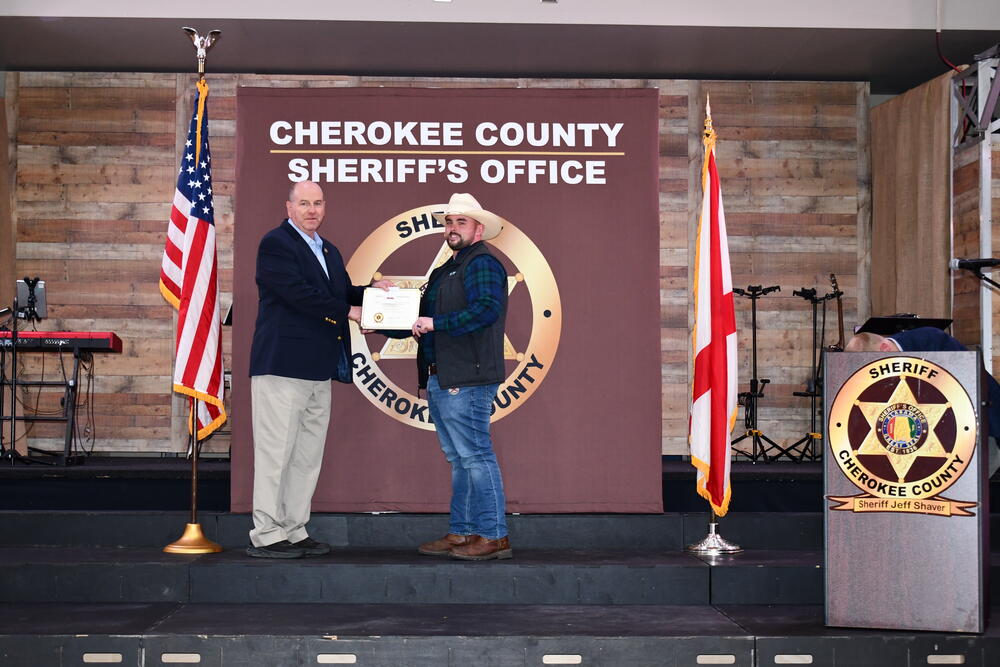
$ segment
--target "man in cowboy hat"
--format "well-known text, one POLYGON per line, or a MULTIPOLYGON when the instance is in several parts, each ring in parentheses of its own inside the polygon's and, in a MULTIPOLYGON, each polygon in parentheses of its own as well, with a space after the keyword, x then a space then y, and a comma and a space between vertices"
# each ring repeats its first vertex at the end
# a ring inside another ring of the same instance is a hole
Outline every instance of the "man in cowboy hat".
POLYGON ((419 553, 470 560, 504 559, 512 557, 505 518, 505 500, 501 475, 489 433, 491 408, 498 386, 506 377, 503 346, 507 296, 507 273, 483 241, 497 237, 506 221, 481 207, 469 193, 454 193, 444 212, 434 215, 445 228, 445 238, 454 256, 430 275, 421 303, 420 315, 412 327, 412 334, 418 341, 418 365, 419 387, 426 387, 430 413, 436 426, 439 442, 453 473, 449 531, 443 538, 420 545, 419 553))

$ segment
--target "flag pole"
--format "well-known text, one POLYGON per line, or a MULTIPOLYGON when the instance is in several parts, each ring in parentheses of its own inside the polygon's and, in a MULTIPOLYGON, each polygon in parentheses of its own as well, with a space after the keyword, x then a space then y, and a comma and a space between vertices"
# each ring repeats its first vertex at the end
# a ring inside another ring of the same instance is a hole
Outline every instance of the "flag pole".
POLYGON ((190 399, 191 418, 189 440, 190 456, 192 465, 191 486, 191 497, 190 520, 186 525, 184 532, 178 540, 164 547, 163 551, 167 553, 190 554, 219 553, 223 550, 221 546, 205 537, 197 519, 198 491, 198 455, 199 445, 197 419, 198 400, 193 395, 190 399))
MULTIPOLYGON (((190 519, 179 539, 163 548, 164 553, 189 554, 217 553, 223 550, 221 546, 205 537, 197 517, 198 495, 198 466, 199 444, 198 414, 199 400, 195 395, 190 395, 190 427, 188 444, 191 461, 191 496, 190 519)), ((207 84, 204 83, 206 54, 222 33, 215 29, 203 38, 193 28, 185 27, 181 29, 187 33, 195 47, 198 61, 199 87, 204 86, 207 94, 207 84)), ((205 104, 204 94, 199 94, 200 106, 205 104)), ((195 146, 196 152, 200 150, 201 146, 200 140, 195 146)), ((200 113, 198 128, 200 139, 200 113)))
POLYGON ((711 509, 708 533, 702 540, 685 548, 686 552, 697 555, 717 556, 742 552, 742 548, 725 540, 718 532, 718 516, 727 514, 730 496, 729 470, 731 459, 730 438, 736 415, 736 326, 724 213, 715 155, 716 134, 712 124, 710 101, 707 97, 703 136, 704 156, 702 175, 703 198, 697 233, 694 287, 695 314, 692 335, 692 393, 689 433, 692 463, 697 469, 696 490, 709 501, 711 509))
POLYGON ((743 551, 742 547, 736 544, 730 542, 721 536, 718 531, 718 517, 713 509, 710 514, 710 518, 708 526, 708 534, 699 541, 686 547, 685 551, 692 554, 714 556, 739 553, 743 551))

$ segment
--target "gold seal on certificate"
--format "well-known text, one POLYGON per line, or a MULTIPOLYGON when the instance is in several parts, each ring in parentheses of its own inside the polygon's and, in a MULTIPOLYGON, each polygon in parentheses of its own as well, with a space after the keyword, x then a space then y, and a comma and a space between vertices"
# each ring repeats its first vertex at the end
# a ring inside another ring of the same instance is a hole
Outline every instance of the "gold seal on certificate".
POLYGON ((419 315, 419 304, 422 292, 418 289, 391 287, 387 290, 379 288, 366 288, 364 292, 360 325, 362 329, 400 330, 409 330, 419 315))

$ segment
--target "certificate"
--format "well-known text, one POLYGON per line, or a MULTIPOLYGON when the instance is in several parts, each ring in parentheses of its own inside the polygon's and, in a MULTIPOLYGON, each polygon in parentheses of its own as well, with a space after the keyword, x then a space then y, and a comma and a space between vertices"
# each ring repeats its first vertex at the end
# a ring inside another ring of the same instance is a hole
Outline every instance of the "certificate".
POLYGON ((391 287, 387 291, 380 288, 366 288, 364 292, 360 325, 362 329, 383 330, 409 330, 418 317, 421 294, 420 289, 391 287))

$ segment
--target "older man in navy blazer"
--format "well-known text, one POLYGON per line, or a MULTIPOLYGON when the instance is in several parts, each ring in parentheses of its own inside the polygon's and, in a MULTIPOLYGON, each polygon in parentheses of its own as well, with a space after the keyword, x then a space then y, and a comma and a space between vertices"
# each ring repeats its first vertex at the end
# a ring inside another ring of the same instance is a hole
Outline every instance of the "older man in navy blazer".
POLYGON ((319 475, 330 415, 332 381, 352 382, 349 319, 359 321, 363 287, 351 285, 341 254, 336 247, 317 233, 326 212, 323 191, 316 183, 305 181, 292 186, 286 204, 288 218, 260 240, 256 269, 259 303, 250 361, 254 447, 253 527, 247 554, 254 557, 289 558, 329 553, 330 546, 310 538, 305 528, 310 516, 311 500, 319 475))

